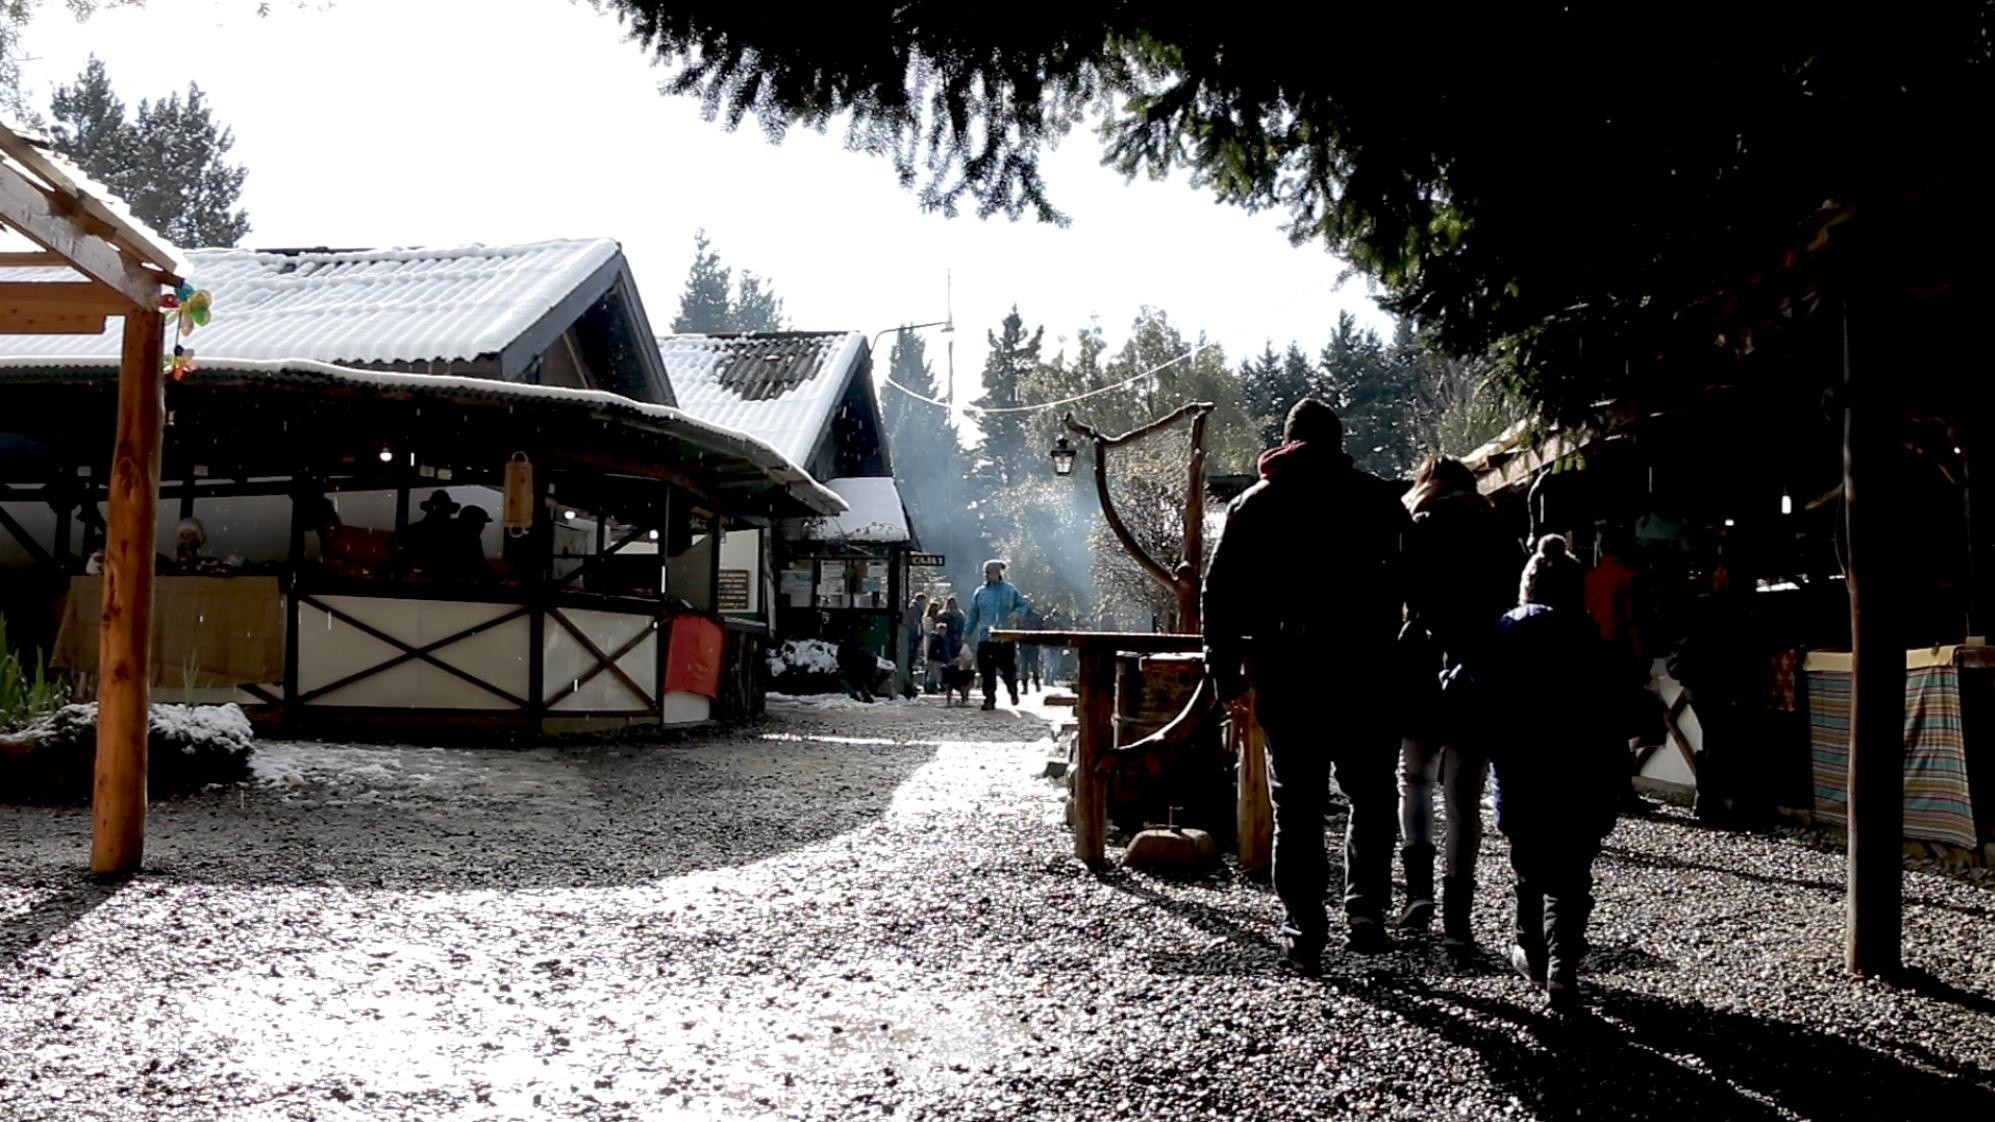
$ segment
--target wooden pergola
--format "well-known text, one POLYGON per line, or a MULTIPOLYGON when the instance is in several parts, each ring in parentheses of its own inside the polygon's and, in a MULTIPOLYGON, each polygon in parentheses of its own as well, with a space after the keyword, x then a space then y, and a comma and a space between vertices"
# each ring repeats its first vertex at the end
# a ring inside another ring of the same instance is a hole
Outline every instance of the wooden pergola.
POLYGON ((88 185, 88 181, 31 140, 0 124, 0 225, 40 247, 33 251, 0 253, 0 334, 100 334, 113 315, 124 322, 114 451, 109 482, 100 645, 99 718, 93 792, 92 873, 118 876, 136 871, 142 860, 146 803, 150 631, 163 414, 162 292, 177 288, 182 268, 173 249, 88 185))

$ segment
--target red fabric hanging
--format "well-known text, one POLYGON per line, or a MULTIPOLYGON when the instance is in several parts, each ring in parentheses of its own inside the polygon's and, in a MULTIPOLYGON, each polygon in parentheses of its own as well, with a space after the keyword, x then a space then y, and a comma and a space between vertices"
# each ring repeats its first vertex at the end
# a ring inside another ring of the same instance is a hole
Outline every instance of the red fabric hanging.
POLYGON ((672 618, 664 684, 665 693, 685 692, 711 698, 718 696, 724 655, 724 635, 722 627, 712 619, 696 615, 680 615, 672 618))

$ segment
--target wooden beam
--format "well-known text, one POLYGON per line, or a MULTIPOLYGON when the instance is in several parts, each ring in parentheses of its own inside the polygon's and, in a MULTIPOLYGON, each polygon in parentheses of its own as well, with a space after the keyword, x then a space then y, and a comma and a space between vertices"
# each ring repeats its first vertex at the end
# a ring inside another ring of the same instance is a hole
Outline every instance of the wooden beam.
POLYGON ((99 649, 99 714, 93 795, 92 873, 119 876, 137 871, 142 861, 146 807, 150 637, 155 560, 155 532, 163 434, 162 317, 151 313, 126 316, 115 443, 110 477, 99 649))
POLYGON ((0 268, 61 267, 69 267, 69 261, 58 254, 43 250, 28 252, 0 252, 0 268))
POLYGON ((152 311, 158 308, 162 278, 148 272, 106 240, 86 233, 75 217, 60 213, 48 197, 14 168, 0 165, 0 221, 50 251, 61 255, 80 272, 114 290, 133 307, 152 311))
POLYGON ((49 306, 11 304, 0 302, 0 335, 101 335, 107 330, 107 316, 100 312, 65 312, 49 306))
POLYGON ((0 305, 38 306, 57 311, 84 312, 92 311, 107 315, 123 315, 130 307, 129 303, 115 291, 97 282, 86 281, 26 281, 0 282, 0 305))
POLYGON ((1232 717, 1235 736, 1239 749, 1236 771, 1236 829, 1239 861, 1243 870, 1264 877, 1272 868, 1272 811, 1267 779, 1264 732, 1259 724, 1252 694, 1233 707, 1232 717))
POLYGON ((1089 646, 1080 650, 1078 691, 1079 703, 1078 756, 1073 788, 1073 814, 1075 855, 1092 869, 1104 864, 1107 817, 1106 798, 1106 777, 1099 772, 1102 759, 1113 749, 1116 655, 1115 650, 1089 646))
POLYGON ((88 192, 72 178, 67 169, 32 142, 9 129, 0 128, 0 149, 73 203, 106 231, 106 236, 139 261, 170 275, 176 266, 176 251, 148 231, 133 226, 131 220, 113 211, 108 204, 88 192))
POLYGON ((1846 969, 1861 977, 1890 977, 1902 967, 1903 885, 1903 818, 1907 659, 1900 615, 1904 608, 1899 557, 1905 547, 1895 506, 1903 501, 1892 433, 1896 412, 1883 389, 1891 374, 1863 365, 1886 350, 1869 342, 1891 337, 1881 321, 1859 321, 1855 348, 1848 303, 1843 308, 1845 387, 1845 466, 1846 586, 1851 617, 1851 736, 1848 767, 1846 969))

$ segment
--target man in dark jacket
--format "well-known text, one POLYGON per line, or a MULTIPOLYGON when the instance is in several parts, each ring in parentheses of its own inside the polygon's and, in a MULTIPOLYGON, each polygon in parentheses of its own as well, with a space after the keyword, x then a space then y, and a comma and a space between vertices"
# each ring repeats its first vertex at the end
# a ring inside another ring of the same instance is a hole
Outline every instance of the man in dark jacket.
POLYGON ((1401 622, 1399 558, 1408 521, 1394 486, 1357 469, 1343 451, 1341 422, 1326 403, 1306 398, 1290 410, 1283 445, 1262 454, 1259 482, 1234 500, 1205 578, 1203 612, 1207 667, 1224 699, 1238 698, 1251 683, 1267 745, 1274 822, 1273 879, 1288 916, 1283 932, 1287 961, 1306 972, 1317 968, 1329 935, 1325 906, 1328 872, 1323 829, 1332 770, 1351 807, 1344 847, 1347 947, 1365 954, 1387 948, 1383 917, 1390 900, 1392 851, 1396 830, 1394 774, 1398 737, 1390 700, 1392 647, 1401 622), (1312 586, 1308 596, 1282 594, 1304 580, 1312 586), (1322 543, 1307 553, 1302 543, 1322 543))

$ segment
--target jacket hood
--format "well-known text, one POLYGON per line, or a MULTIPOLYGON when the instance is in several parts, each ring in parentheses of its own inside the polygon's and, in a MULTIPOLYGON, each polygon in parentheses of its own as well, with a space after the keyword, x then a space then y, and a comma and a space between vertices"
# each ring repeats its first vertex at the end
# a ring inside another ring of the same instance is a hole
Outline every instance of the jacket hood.
POLYGON ((1310 442, 1291 442, 1262 452, 1256 467, 1260 478, 1267 480, 1294 475, 1325 474, 1350 469, 1354 462, 1351 457, 1340 449, 1320 446, 1310 442))

